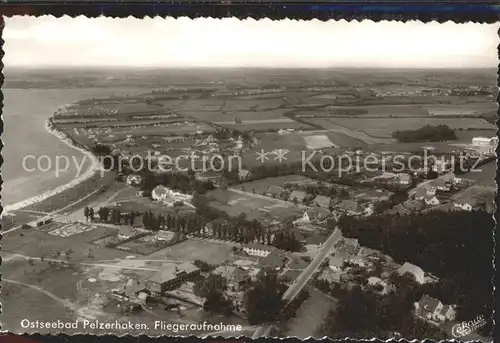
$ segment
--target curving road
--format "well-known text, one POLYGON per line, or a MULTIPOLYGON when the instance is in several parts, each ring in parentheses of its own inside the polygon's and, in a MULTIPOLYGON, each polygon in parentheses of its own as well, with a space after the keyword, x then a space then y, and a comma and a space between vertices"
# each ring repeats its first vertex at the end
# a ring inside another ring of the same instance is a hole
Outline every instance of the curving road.
MULTIPOLYGON (((310 264, 302 272, 291 286, 284 293, 282 298, 285 302, 285 306, 289 304, 300 292, 318 269, 324 260, 332 250, 335 244, 341 237, 341 231, 337 226, 333 232, 323 244, 321 249, 310 264)), ((266 325, 262 325, 257 328, 252 336, 252 339, 268 336, 274 324, 268 324, 266 325)))

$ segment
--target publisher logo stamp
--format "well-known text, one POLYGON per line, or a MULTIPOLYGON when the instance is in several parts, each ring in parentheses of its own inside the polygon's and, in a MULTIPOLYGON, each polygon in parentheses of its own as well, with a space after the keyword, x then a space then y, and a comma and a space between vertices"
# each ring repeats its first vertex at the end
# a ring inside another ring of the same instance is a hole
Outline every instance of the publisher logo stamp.
POLYGON ((484 316, 483 315, 479 315, 473 320, 469 321, 465 321, 455 325, 452 328, 452 335, 456 338, 461 338, 466 336, 475 331, 486 324, 486 320, 484 316))

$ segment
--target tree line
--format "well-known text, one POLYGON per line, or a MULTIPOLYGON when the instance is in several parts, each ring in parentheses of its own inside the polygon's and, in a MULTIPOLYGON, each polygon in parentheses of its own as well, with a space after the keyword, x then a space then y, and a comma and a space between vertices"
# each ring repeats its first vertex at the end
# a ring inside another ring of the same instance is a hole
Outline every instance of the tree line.
POLYGON ((437 298, 446 304, 457 304, 457 320, 470 320, 480 314, 490 318, 492 307, 492 286, 491 282, 493 273, 492 262, 493 247, 492 232, 495 224, 491 215, 484 211, 455 211, 451 212, 435 211, 405 215, 380 215, 363 218, 343 217, 338 222, 344 236, 358 238, 361 245, 378 250, 392 257, 401 264, 407 261, 440 278, 439 282, 425 285, 428 294, 437 298))

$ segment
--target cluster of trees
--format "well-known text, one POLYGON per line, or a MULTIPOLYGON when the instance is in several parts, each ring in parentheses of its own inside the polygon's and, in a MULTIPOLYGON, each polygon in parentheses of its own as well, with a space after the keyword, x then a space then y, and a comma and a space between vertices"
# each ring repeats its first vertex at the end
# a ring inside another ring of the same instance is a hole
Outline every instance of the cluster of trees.
POLYGON ((403 291, 392 292, 387 295, 381 295, 371 290, 363 290, 358 285, 349 290, 345 289, 337 293, 338 302, 336 308, 331 311, 320 328, 320 334, 325 335, 333 339, 342 339, 346 337, 357 339, 369 339, 376 337, 383 339, 399 336, 409 340, 416 339, 431 339, 438 341, 447 339, 447 335, 439 329, 415 317, 413 313, 413 296, 403 291))
POLYGON ((217 127, 215 132, 214 135, 217 139, 221 139, 238 138, 240 135, 244 141, 247 141, 253 138, 253 131, 240 131, 235 129, 224 127, 217 127))
POLYGON ((194 292, 199 296, 205 298, 203 308, 207 311, 226 315, 230 315, 233 311, 233 305, 231 300, 226 297, 225 293, 227 289, 227 281, 219 275, 211 274, 195 283, 194 292))
POLYGON ((141 214, 137 211, 133 211, 129 213, 122 213, 120 209, 114 208, 109 208, 104 206, 99 208, 98 212, 99 220, 102 222, 116 224, 114 225, 127 224, 133 226, 137 217, 141 214))
POLYGON ((396 131, 391 135, 400 142, 433 142, 453 140, 457 139, 455 132, 451 128, 446 125, 439 125, 435 126, 427 125, 415 130, 408 130, 396 131))
POLYGON ((246 310, 249 323, 252 325, 269 322, 274 322, 280 314, 285 304, 282 298, 283 293, 286 291, 287 287, 280 279, 275 271, 268 270, 264 270, 257 276, 257 280, 253 283, 251 288, 245 293, 244 300, 244 306, 246 310))
MULTIPOLYGON (((211 229, 214 237, 218 239, 229 240, 244 243, 256 242, 264 244, 272 245, 276 242, 273 242, 271 230, 263 227, 261 223, 257 220, 248 220, 244 214, 234 217, 229 216, 226 212, 210 207, 207 199, 203 196, 198 196, 193 199, 192 203, 196 208, 196 213, 204 218, 211 223, 211 229)), ((289 238, 285 244, 283 239, 277 241, 277 244, 283 249, 291 246, 296 247, 300 245, 300 250, 302 247, 299 242, 290 243, 293 238, 289 238)))
MULTIPOLYGON (((382 215, 363 218, 343 217, 338 222, 344 236, 358 238, 361 245, 378 250, 393 257, 399 263, 409 262, 419 266, 424 270, 437 276, 440 280, 434 284, 426 285, 428 294, 437 298, 446 304, 457 304, 457 320, 470 320, 480 314, 490 318, 492 310, 492 287, 491 283, 493 272, 491 260, 493 249, 492 230, 495 224, 491 214, 481 210, 470 212, 465 211, 453 212, 434 211, 401 216, 382 215)), ((487 325, 484 330, 492 327, 487 325)))
POLYGON ((272 242, 272 245, 282 250, 294 252, 298 252, 303 250, 303 244, 296 238, 294 232, 282 231, 276 234, 272 242))

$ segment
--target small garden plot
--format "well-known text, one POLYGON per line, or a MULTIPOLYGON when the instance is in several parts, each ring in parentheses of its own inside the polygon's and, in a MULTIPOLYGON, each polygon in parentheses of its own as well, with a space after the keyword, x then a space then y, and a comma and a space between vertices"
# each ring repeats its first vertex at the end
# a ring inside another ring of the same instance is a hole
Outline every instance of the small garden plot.
POLYGON ((143 237, 120 244, 116 246, 117 249, 129 251, 129 252, 141 255, 148 255, 172 245, 178 242, 176 239, 176 234, 171 231, 171 237, 167 240, 156 240, 154 236, 147 236, 143 237))

